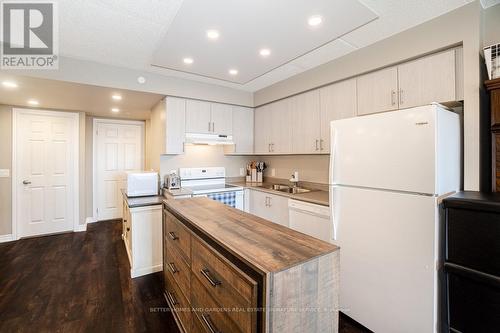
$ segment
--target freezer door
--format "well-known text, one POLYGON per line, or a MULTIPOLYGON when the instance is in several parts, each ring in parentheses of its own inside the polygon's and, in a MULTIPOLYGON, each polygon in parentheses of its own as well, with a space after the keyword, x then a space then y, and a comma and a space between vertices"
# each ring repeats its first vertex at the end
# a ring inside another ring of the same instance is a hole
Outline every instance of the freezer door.
POLYGON ((436 199, 428 196, 405 194, 395 192, 339 187, 334 186, 332 190, 334 204, 332 216, 336 226, 334 243, 340 246, 340 310, 374 332, 397 333, 404 332, 408 333, 435 332, 435 288, 437 283, 435 269, 436 199))
POLYGON ((425 106, 420 107, 334 121, 331 124, 331 148, 330 183, 335 184, 433 194, 436 193, 436 180, 435 176, 436 164, 435 154, 436 146, 436 106, 425 106))

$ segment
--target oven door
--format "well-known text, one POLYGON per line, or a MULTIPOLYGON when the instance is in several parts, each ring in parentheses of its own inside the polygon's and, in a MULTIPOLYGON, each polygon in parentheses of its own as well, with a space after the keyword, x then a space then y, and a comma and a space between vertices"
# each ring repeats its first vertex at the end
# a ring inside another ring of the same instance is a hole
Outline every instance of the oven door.
POLYGON ((244 206, 244 191, 241 190, 237 191, 230 191, 218 192, 202 194, 196 194, 192 197, 207 197, 213 200, 218 201, 227 205, 231 207, 243 210, 244 206))

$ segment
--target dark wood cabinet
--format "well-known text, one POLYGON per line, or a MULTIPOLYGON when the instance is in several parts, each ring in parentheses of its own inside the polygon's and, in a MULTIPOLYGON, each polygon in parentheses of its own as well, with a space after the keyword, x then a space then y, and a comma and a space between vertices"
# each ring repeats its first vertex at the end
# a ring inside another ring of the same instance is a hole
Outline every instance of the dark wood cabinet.
POLYGON ((444 278, 441 283, 441 289, 444 293, 443 307, 440 312, 444 315, 442 332, 447 332, 480 333, 497 332, 500 325, 500 199, 499 193, 461 192, 444 199, 445 217, 444 233, 441 242, 444 246, 444 278))
POLYGON ((492 148, 492 161, 493 179, 492 190, 496 192, 500 191, 500 78, 497 79, 486 81, 485 85, 490 94, 491 122, 492 148))

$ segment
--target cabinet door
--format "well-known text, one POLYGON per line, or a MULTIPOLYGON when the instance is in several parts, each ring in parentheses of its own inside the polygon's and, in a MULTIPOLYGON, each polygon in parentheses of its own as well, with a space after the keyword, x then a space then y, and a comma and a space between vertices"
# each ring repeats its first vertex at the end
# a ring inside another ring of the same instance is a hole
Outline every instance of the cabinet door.
POLYGON ((186 100, 186 132, 191 133, 211 133, 211 107, 210 103, 202 101, 192 100, 186 100))
POLYGON ((166 120, 165 135, 165 154, 180 154, 184 152, 184 149, 186 117, 186 99, 167 97, 166 102, 166 120))
POLYGON ((268 208, 268 193, 255 190, 249 190, 249 213, 268 220, 270 216, 268 208))
POLYGON ((270 104, 271 110, 271 114, 269 128, 271 148, 271 153, 280 154, 292 153, 292 120, 290 102, 289 98, 270 104))
POLYGON ((251 108, 234 106, 232 109, 232 118, 233 136, 233 140, 235 144, 235 153, 244 154, 252 154, 254 149, 254 110, 251 108))
POLYGON ((398 89, 398 82, 397 67, 391 67, 386 69, 381 70, 361 76, 357 78, 357 97, 358 115, 363 115, 386 111, 398 109, 397 93, 398 89))
POLYGON ((271 105, 269 104, 256 108, 254 112, 254 147, 255 153, 262 154, 268 154, 270 151, 270 141, 271 119, 271 105))
POLYGON ((403 64, 398 67, 399 89, 399 104, 400 108, 407 108, 416 106, 429 104, 433 102, 444 102, 455 101, 456 94, 455 77, 455 50, 450 50, 423 58, 403 64))
POLYGON ((290 98, 289 104, 291 109, 292 121, 292 152, 295 154, 309 154, 320 153, 320 99, 319 90, 313 90, 290 98))
POLYGON ((350 79, 333 84, 320 89, 321 129, 321 134, 320 149, 322 153, 330 153, 330 121, 354 117, 356 116, 357 103, 356 98, 356 79, 350 79))
POLYGON ((267 194, 268 198, 268 219, 273 222, 288 227, 289 225, 289 217, 288 198, 279 195, 267 194))
POLYGON ((211 106, 211 115, 212 129, 212 133, 223 135, 230 135, 233 133, 232 128, 232 121, 233 111, 231 105, 224 104, 212 103, 211 106))

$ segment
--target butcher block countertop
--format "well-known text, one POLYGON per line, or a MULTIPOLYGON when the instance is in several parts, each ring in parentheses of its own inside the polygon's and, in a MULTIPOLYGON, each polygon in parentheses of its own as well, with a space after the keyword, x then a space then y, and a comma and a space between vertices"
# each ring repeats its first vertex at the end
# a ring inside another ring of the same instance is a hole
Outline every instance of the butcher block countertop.
POLYGON ((317 239, 228 206, 213 200, 203 197, 181 200, 164 200, 165 208, 185 223, 188 228, 195 229, 250 266, 264 274, 282 271, 310 260, 338 250, 337 246, 317 239))

